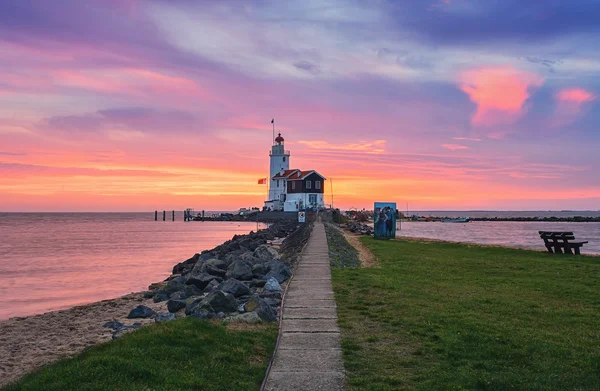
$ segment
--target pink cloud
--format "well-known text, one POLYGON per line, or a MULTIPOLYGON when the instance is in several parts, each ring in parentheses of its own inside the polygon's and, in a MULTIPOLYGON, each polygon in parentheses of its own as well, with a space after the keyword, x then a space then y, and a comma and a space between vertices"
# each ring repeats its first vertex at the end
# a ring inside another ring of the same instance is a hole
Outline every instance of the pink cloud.
POLYGON ((554 97, 558 100, 555 114, 552 120, 552 126, 563 126, 573 122, 579 118, 581 114, 585 104, 595 100, 597 96, 581 88, 566 88, 556 93, 554 97))
POLYGON ((478 142, 482 140, 479 138, 461 137, 454 137, 451 139, 461 141, 476 141, 478 142))
POLYGON ((472 118, 473 125, 480 126, 491 126, 512 124, 526 112, 525 103, 530 96, 531 88, 542 86, 543 80, 539 75, 519 70, 509 66, 503 67, 489 67, 472 69, 462 73, 460 77, 460 87, 478 107, 472 118))
POLYGON ((443 144, 442 147, 453 151, 458 150, 471 149, 467 146, 466 146, 455 144, 443 144))
POLYGON ((583 89, 579 88, 570 88, 568 89, 564 89, 560 91, 555 95, 557 99, 562 102, 574 102, 578 104, 589 102, 597 98, 593 94, 583 89))

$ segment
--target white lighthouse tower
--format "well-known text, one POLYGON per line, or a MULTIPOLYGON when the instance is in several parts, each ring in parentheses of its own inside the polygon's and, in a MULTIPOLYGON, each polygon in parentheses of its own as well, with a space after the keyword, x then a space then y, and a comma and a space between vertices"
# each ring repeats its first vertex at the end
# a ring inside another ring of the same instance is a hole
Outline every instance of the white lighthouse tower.
POLYGON ((288 170, 290 166, 290 151, 286 151, 284 145, 284 140, 280 132, 275 139, 270 154, 270 165, 269 198, 266 202, 272 205, 273 209, 282 209, 282 205, 285 200, 286 188, 285 180, 273 179, 276 175, 288 170))

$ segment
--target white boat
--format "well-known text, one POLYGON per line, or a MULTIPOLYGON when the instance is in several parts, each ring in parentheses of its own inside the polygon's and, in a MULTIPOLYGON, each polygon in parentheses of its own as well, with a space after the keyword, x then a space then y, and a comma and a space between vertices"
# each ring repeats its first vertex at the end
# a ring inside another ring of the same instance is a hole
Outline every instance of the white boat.
POLYGON ((450 223, 466 223, 470 222, 470 218, 468 216, 464 216, 462 217, 451 219, 442 219, 441 222, 450 223))

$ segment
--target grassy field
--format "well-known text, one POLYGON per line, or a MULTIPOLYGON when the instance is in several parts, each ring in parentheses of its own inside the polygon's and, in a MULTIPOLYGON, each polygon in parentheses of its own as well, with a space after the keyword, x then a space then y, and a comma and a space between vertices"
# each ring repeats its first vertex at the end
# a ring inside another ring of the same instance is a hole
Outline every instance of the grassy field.
POLYGON ((50 391, 83 390, 121 390, 125 391, 144 390, 205 390, 209 391, 258 390, 274 348, 277 335, 277 325, 246 326, 240 330, 234 331, 220 325, 191 318, 181 320, 153 325, 126 335, 115 341, 97 346, 74 358, 60 361, 24 378, 18 383, 2 389, 3 391, 30 390, 50 391))
POLYGON ((366 269, 332 269, 343 347, 348 389, 356 390, 600 390, 600 257, 564 256, 521 250, 434 242, 378 241, 371 238, 362 238, 364 244, 378 256, 379 267, 366 269))

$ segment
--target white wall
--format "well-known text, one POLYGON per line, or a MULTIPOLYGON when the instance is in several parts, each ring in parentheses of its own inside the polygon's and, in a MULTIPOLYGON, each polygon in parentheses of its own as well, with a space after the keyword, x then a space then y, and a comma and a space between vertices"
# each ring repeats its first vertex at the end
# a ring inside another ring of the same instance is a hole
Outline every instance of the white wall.
POLYGON ((271 178, 281 172, 281 170, 289 170, 290 164, 290 157, 289 152, 285 152, 284 145, 273 145, 270 158, 270 179, 269 200, 280 200, 280 195, 286 193, 285 181, 284 183, 281 179, 277 188, 277 181, 272 179, 271 178))

